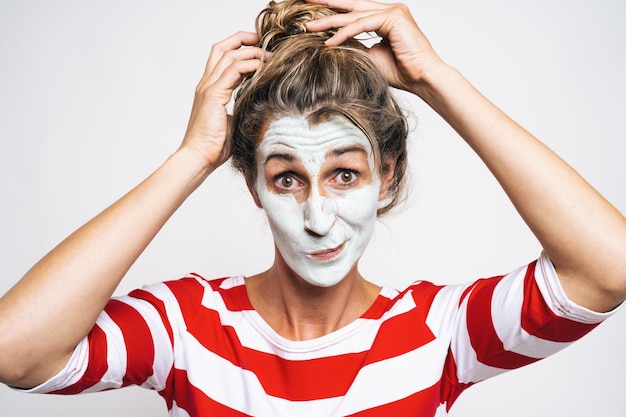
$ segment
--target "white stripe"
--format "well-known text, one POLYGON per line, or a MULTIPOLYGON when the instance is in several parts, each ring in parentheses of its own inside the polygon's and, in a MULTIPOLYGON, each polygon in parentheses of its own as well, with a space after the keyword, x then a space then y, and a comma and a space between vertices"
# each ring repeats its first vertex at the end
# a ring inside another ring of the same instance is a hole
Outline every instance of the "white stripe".
POLYGON ((610 312, 602 313, 593 311, 579 305, 568 299, 566 294, 560 283, 559 279, 552 263, 545 253, 542 254, 537 263, 535 274, 536 281, 541 293, 553 312, 560 317, 562 317, 582 323, 593 324, 599 323, 613 314, 620 308, 618 307, 610 312))
POLYGON ((19 392, 26 393, 47 393, 61 389, 72 385, 79 381, 83 376, 88 364, 89 347, 87 337, 85 337, 76 347, 70 359, 62 370, 54 376, 40 385, 30 389, 15 389, 19 392))
POLYGON ((127 354, 121 330, 106 312, 102 312, 95 323, 105 332, 107 341, 107 370, 99 382, 93 386, 83 391, 83 393, 97 392, 105 389, 118 388, 122 386, 122 381, 126 371, 127 358, 127 354))
POLYGON ((533 358, 540 359, 557 352, 571 343, 554 342, 531 335, 521 327, 521 316, 524 299, 524 282, 526 271, 526 267, 515 271, 500 281, 494 290, 492 308, 492 315, 494 328, 505 349, 509 351, 533 358))
POLYGON ((244 370, 204 348, 190 334, 186 337, 186 353, 195 363, 189 362, 186 370, 191 384, 205 393, 209 393, 213 400, 240 412, 260 417, 273 417, 279 415, 309 417, 316 417, 321 415, 342 416, 396 401, 432 386, 440 380, 442 367, 447 351, 447 345, 434 341, 416 350, 400 356, 368 365, 360 371, 346 396, 309 401, 294 401, 268 396, 258 379, 251 371, 244 370))
MULTIPOLYGON (((292 341, 284 338, 277 334, 257 312, 252 310, 240 311, 228 311, 220 293, 212 291, 206 284, 202 303, 205 307, 219 312, 222 324, 237 329, 237 334, 242 346, 258 351, 275 355, 288 360, 307 360, 343 354, 363 352, 370 349, 380 327, 386 320, 409 311, 416 307, 413 298, 408 292, 403 298, 395 303, 392 309, 384 314, 381 320, 358 319, 341 329, 319 338, 306 341, 292 341), (340 343, 350 337, 350 344, 340 343)), ((243 278, 237 277, 223 281, 222 288, 232 288, 243 284, 243 278)), ((386 293, 393 294, 393 290, 386 293)))
POLYGON ((193 363, 189 362, 186 370, 189 381, 193 386, 210 395, 211 399, 235 410, 258 417, 274 417, 278 415, 295 416, 307 416, 316 417, 322 415, 330 415, 337 405, 341 398, 335 398, 304 402, 294 402, 274 397, 268 396, 256 376, 250 371, 244 370, 204 348, 190 335, 185 335, 186 356, 193 359, 193 363))
POLYGON ((142 316, 148 327, 152 337, 155 357, 152 365, 154 370, 153 375, 148 378, 142 386, 144 388, 151 388, 160 391, 165 387, 169 373, 173 365, 173 354, 171 342, 166 328, 158 312, 154 306, 147 301, 127 296, 116 298, 133 308, 142 316))
MULTIPOLYGON (((468 372, 484 366, 478 362, 477 356, 471 344, 467 327, 467 318, 466 314, 468 294, 459 307, 459 301, 465 290, 472 284, 460 286, 447 286, 440 289, 434 298, 427 316, 426 324, 440 342, 449 344, 456 364, 459 381, 464 383, 477 381, 483 370, 479 369, 477 375, 468 372)), ((502 372, 494 369, 493 375, 502 372)))
POLYGON ((373 363, 361 369, 340 407, 334 415, 342 416, 397 401, 428 388, 437 383, 441 379, 443 364, 448 351, 447 344, 435 340, 417 349, 396 357, 373 363))
POLYGON ((186 410, 183 409, 177 406, 179 405, 174 401, 172 407, 169 411, 169 416, 172 417, 191 417, 186 410))
POLYGON ((447 404, 445 403, 443 404, 442 404, 437 408, 433 417, 444 417, 448 416, 448 411, 447 413, 446 408, 447 404))
POLYGON ((219 287, 224 290, 228 290, 237 287, 246 285, 245 284, 245 277, 241 276, 233 276, 225 279, 221 282, 219 287))
POLYGON ((459 303, 460 297, 468 286, 445 286, 440 289, 434 297, 426 319, 426 324, 436 337, 447 341, 451 339, 453 333, 458 325, 459 317, 459 303))
MULTIPOLYGON (((443 338, 441 341, 450 339, 450 346, 453 354, 457 369, 457 378, 460 383, 468 383, 477 382, 503 373, 505 370, 485 365, 478 361, 477 355, 472 346, 467 327, 467 308, 469 293, 458 308, 458 312, 453 312, 458 306, 460 294, 465 290, 465 287, 445 287, 438 293, 433 302, 431 309, 433 313, 432 320, 437 319, 442 320, 442 324, 450 323, 451 328, 441 327, 441 330, 444 330, 450 334, 442 332, 436 336, 443 338), (436 312, 440 312, 440 317, 436 317, 436 312), (450 314, 457 315, 451 318, 450 314)), ((431 316, 430 312, 427 322, 431 324, 431 316)))
MULTIPOLYGON (((165 283, 158 283, 142 288, 149 292, 164 303, 166 315, 170 323, 172 329, 174 341, 174 357, 178 360, 184 360, 183 351, 183 345, 180 339, 180 332, 185 332, 186 326, 179 303, 175 296, 170 289, 165 283)), ((169 347, 170 343, 168 338, 167 345, 169 347)), ((162 370, 169 372, 170 368, 166 370, 162 370)), ((189 277, 198 279, 194 276, 189 277)))

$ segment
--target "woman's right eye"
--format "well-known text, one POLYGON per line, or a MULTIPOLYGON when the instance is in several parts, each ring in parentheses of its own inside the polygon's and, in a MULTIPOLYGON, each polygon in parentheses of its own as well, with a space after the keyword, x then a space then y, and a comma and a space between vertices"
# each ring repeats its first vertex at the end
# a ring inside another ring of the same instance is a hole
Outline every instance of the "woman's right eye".
POLYGON ((290 173, 286 173, 280 175, 276 177, 274 182, 276 187, 283 191, 293 191, 298 188, 301 183, 290 173))
POLYGON ((293 178, 292 178, 288 176, 285 176, 280 179, 280 185, 285 188, 291 188, 291 185, 292 187, 294 181, 293 178))

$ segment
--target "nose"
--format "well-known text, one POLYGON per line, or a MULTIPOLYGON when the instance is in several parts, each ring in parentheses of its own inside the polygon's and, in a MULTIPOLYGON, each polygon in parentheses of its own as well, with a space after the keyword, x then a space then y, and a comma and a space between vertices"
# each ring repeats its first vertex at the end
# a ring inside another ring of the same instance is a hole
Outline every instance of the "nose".
POLYGON ((336 220, 336 211, 334 202, 330 199, 316 195, 311 196, 305 201, 303 213, 304 217, 304 227, 308 233, 319 236, 324 236, 329 233, 336 220))

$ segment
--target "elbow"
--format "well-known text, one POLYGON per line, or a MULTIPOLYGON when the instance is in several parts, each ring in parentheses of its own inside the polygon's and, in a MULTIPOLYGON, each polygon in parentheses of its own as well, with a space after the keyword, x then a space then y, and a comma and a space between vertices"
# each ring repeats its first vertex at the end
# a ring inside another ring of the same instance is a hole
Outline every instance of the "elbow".
POLYGON ((0 382, 12 387, 25 389, 32 388, 40 384, 49 378, 50 374, 51 366, 54 362, 50 356, 38 355, 32 348, 32 344, 12 335, 13 333, 0 323, 0 382))
POLYGON ((626 260, 623 260, 620 265, 610 272, 610 276, 607 280, 604 290, 608 297, 612 298, 614 306, 614 308, 621 304, 626 298, 626 260))
POLYGON ((21 372, 17 369, 13 368, 7 369, 2 368, 4 369, 0 369, 0 382, 8 386, 15 388, 23 389, 27 389, 32 388, 39 385, 35 383, 31 383, 29 378, 29 374, 25 372, 21 372))
MULTIPOLYGON (((17 388, 31 388, 38 385, 31 380, 32 369, 24 363, 24 360, 20 359, 18 355, 14 354, 16 349, 11 349, 4 346, 0 346, 0 382, 9 386, 17 388)), ((4 343, 0 343, 0 345, 4 345, 4 343)))
POLYGON ((594 280, 597 284, 599 297, 606 301, 606 306, 605 311, 609 311, 620 305, 626 298, 626 244, 624 248, 618 256, 615 256, 604 265, 596 270, 594 275, 598 278, 594 280))
POLYGON ((25 389, 33 388, 41 384, 50 378, 55 373, 51 371, 50 363, 38 363, 22 354, 16 354, 15 349, 7 353, 3 346, 0 350, 0 383, 14 388, 25 389))
POLYGON ((615 245, 615 249, 610 260, 609 267, 607 270, 607 289, 615 298, 619 302, 615 305, 619 304, 626 299, 626 229, 621 240, 615 245))
POLYGON ((35 386, 30 380, 30 376, 33 372, 33 366, 28 363, 33 360, 24 353, 27 349, 23 345, 12 340, 7 331, 0 325, 0 382, 7 385, 18 388, 28 388, 35 386))
POLYGON ((569 299, 581 306, 597 312, 608 312, 620 305, 626 298, 626 250, 622 255, 614 251, 610 253, 605 253, 600 257, 588 257, 575 265, 567 267, 567 263, 553 262, 564 290, 569 299))

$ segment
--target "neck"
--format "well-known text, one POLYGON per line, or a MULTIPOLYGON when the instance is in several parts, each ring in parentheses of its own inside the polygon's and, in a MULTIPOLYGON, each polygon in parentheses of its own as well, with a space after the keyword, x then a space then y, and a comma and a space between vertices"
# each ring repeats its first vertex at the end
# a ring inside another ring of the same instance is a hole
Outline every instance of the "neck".
POLYGON ((372 305, 380 291, 379 287, 367 281, 359 274, 356 264, 344 279, 332 287, 317 287, 305 281, 294 273, 284 262, 278 253, 274 265, 268 270, 258 275, 246 279, 246 287, 251 302, 255 309, 272 328, 283 337, 292 340, 309 340, 326 335, 350 323, 358 318, 372 305))

